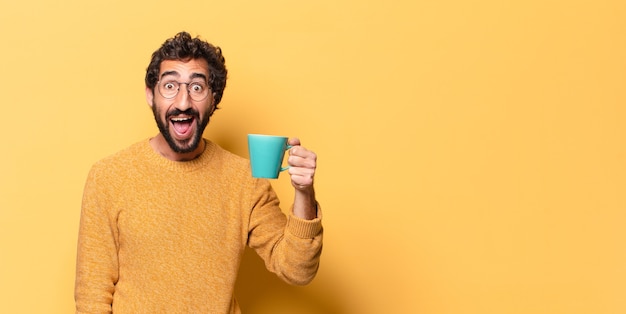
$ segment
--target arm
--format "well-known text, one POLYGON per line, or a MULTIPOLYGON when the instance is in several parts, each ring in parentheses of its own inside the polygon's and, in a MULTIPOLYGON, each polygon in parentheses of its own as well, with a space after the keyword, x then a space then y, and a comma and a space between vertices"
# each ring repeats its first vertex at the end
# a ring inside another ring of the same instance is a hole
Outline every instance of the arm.
POLYGON ((313 180, 316 164, 316 154, 300 146, 299 139, 292 139, 288 142, 292 146, 288 161, 292 184, 295 189, 294 203, 292 209, 293 214, 286 217, 280 210, 278 199, 267 180, 257 180, 256 195, 256 201, 250 221, 250 235, 248 244, 265 260, 266 267, 286 282, 297 285, 303 285, 309 283, 315 276, 318 270, 322 246, 323 230, 321 222, 321 211, 316 200, 313 185, 313 180))
POLYGON ((313 152, 308 150, 300 145, 300 140, 296 138, 289 139, 289 145, 293 146, 289 151, 290 155, 288 159, 289 169, 289 173, 291 176, 291 182, 295 190, 293 209, 293 213, 296 217, 308 220, 313 219, 317 217, 317 204, 313 184, 316 167, 317 155, 313 152))
POLYGON ((102 185, 97 184, 97 173, 92 169, 87 180, 83 196, 78 242, 75 291, 76 313, 111 313, 111 308, 115 286, 118 278, 117 231, 115 221, 110 218, 103 205, 106 193, 101 190, 102 185))

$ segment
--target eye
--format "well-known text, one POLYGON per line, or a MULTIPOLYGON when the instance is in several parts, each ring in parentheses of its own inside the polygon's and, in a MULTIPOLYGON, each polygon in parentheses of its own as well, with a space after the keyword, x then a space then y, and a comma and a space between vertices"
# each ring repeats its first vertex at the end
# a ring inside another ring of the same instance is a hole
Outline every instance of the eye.
POLYGON ((166 90, 176 90, 177 88, 177 84, 173 82, 166 82, 163 84, 163 88, 166 90))
POLYGON ((195 93, 202 93, 204 89, 204 86, 200 83, 191 83, 190 86, 190 91, 194 92, 195 93))

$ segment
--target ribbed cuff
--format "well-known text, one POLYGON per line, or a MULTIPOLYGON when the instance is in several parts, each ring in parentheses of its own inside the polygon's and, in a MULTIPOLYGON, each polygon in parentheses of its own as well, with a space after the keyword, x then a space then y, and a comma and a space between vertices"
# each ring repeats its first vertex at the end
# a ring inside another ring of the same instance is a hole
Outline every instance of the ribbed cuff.
POLYGON ((321 222, 322 218, 321 209, 318 203, 317 205, 317 218, 309 220, 297 217, 292 214, 288 215, 288 219, 286 229, 292 234, 297 237, 305 239, 312 238, 316 237, 321 232, 322 228, 322 224, 321 222))

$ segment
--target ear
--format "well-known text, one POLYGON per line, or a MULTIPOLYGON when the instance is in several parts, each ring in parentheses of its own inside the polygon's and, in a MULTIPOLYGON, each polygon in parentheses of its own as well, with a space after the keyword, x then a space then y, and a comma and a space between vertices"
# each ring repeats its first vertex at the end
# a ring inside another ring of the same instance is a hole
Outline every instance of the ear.
POLYGON ((145 88, 146 98, 147 102, 150 107, 154 106, 153 105, 154 94, 153 90, 148 87, 145 88))

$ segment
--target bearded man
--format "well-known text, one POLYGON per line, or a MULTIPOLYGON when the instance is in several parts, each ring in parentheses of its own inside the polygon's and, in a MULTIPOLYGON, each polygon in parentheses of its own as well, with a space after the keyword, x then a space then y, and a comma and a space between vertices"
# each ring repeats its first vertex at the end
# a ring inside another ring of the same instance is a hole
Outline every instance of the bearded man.
POLYGON ((265 262, 266 268, 288 283, 302 285, 309 283, 317 273, 322 246, 321 213, 315 197, 313 184, 317 154, 301 146, 297 138, 290 139, 289 172, 294 191, 294 201, 290 215, 284 215, 279 206, 279 201, 268 180, 252 178, 248 160, 228 152, 204 137, 203 132, 221 100, 226 83, 227 71, 221 49, 184 31, 169 39, 153 54, 145 76, 147 102, 152 109, 159 133, 97 162, 90 170, 84 190, 79 233, 75 291, 76 313, 241 313, 234 296, 234 288, 240 263, 246 246, 255 250, 265 262))

